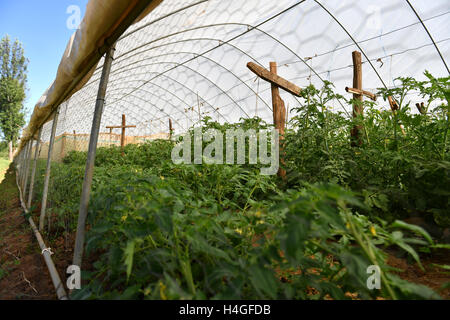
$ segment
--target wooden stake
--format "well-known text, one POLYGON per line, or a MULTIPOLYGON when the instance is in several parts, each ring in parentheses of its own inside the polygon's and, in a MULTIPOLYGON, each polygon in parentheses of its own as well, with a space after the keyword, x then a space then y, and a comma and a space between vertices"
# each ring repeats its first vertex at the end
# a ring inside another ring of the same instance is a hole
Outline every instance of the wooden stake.
POLYGON ((66 136, 67 134, 68 133, 64 132, 61 139, 61 144, 60 155, 60 159, 63 159, 65 156, 66 140, 66 136))
POLYGON ((108 129, 110 130, 109 134, 110 142, 110 148, 112 144, 112 139, 113 133, 112 132, 112 128, 108 129))
MULTIPOLYGON (((362 104, 363 100, 362 89, 362 62, 361 53, 357 51, 352 52, 353 66, 353 72, 354 70, 353 79, 353 88, 362 93, 353 93, 353 99, 357 101, 353 105, 353 118, 357 118, 358 116, 363 115, 363 108, 362 104)), ((352 140, 351 145, 354 146, 362 146, 361 130, 363 129, 361 125, 355 125, 351 131, 351 136, 352 140)))
POLYGON ((169 117, 169 139, 172 139, 173 132, 173 128, 172 121, 169 117))
POLYGON ((78 151, 77 148, 77 137, 76 132, 77 131, 73 130, 74 140, 74 150, 77 151, 78 151))
POLYGON ((376 95, 368 91, 356 89, 357 88, 351 88, 347 87, 345 88, 346 92, 347 92, 360 95, 363 95, 369 98, 374 101, 376 101, 377 97, 376 95))
MULTIPOLYGON (((273 118, 275 127, 278 131, 280 136, 280 162, 283 166, 285 163, 284 158, 282 155, 283 151, 282 142, 284 140, 285 126, 286 111, 284 102, 281 98, 279 92, 279 86, 273 83, 271 85, 272 98, 273 112, 273 118)), ((274 79, 277 77, 277 66, 276 62, 270 62, 270 72, 274 79)), ((278 172, 278 176, 281 176, 284 180, 286 176, 286 172, 283 168, 279 168, 278 172)))
POLYGON ((134 125, 126 125, 126 118, 125 114, 122 114, 122 125, 120 126, 108 126, 105 128, 110 129, 110 133, 112 136, 112 129, 122 129, 121 136, 121 146, 122 150, 124 149, 126 138, 126 129, 129 128, 136 128, 136 126, 134 125))
POLYGON ((125 114, 122 114, 122 126, 121 130, 122 128, 121 137, 121 148, 123 149, 125 145, 125 139, 126 123, 126 118, 125 114))
MULTIPOLYGON (((276 72, 274 73, 265 69, 258 65, 250 61, 247 65, 249 69, 261 78, 282 89, 300 98, 300 94, 302 89, 294 84, 283 78, 278 76, 276 72)), ((275 72, 276 70, 276 63, 275 65, 275 72)), ((271 64, 272 66, 272 61, 271 64)))

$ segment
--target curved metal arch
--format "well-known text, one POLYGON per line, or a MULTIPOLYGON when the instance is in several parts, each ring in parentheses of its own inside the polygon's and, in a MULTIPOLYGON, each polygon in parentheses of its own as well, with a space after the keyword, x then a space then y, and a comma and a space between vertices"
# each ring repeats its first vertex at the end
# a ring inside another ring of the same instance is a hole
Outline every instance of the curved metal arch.
MULTIPOLYGON (((206 80, 210 82, 223 93, 228 96, 226 92, 209 79, 202 74, 191 68, 184 66, 187 68, 204 78, 206 80)), ((223 115, 215 108, 205 99, 201 96, 199 95, 203 101, 205 101, 209 107, 221 117, 225 120, 227 121, 227 120, 224 115, 223 115)), ((177 83, 196 95, 196 93, 191 89, 185 85, 174 79, 164 74, 163 73, 164 76, 172 81, 177 83)), ((134 80, 136 81, 140 81, 144 82, 144 85, 148 83, 150 83, 154 84, 155 83, 151 80, 134 80)), ((114 83, 121 79, 125 79, 128 77, 121 77, 123 78, 114 79, 109 81, 110 83, 114 83)), ((162 73, 154 72, 150 72, 157 75, 159 75, 162 73)), ((138 87, 133 89, 137 89, 133 91, 131 92, 133 92, 140 88, 142 87, 138 87)), ((136 73, 139 74, 148 74, 148 72, 144 73, 136 73)), ((230 97, 231 102, 235 100, 230 97)), ((164 62, 167 63, 176 63, 174 62, 164 62)), ((162 63, 152 63, 155 64, 164 64, 162 63)), ((147 64, 146 66, 153 65, 151 64, 147 64)), ((124 70, 126 71, 133 70, 131 69, 127 69, 129 70, 124 70)), ((90 83, 89 85, 93 83, 98 80, 94 80, 96 81, 90 83)), ((87 98, 92 100, 92 97, 87 98)), ((241 110, 245 113, 240 106, 241 110)), ((215 97, 219 96, 220 95, 216 95, 215 97)), ((124 72, 123 70, 121 73, 124 72)), ((82 101, 86 101, 86 98, 85 100, 82 101)), ((158 77, 153 77, 156 78, 158 77)))
MULTIPOLYGON (((258 93, 253 90, 248 84, 240 78, 233 72, 216 61, 206 56, 201 56, 204 58, 216 64, 232 74, 235 77, 250 90, 254 93, 256 97, 264 103, 268 108, 268 109, 272 111, 272 109, 268 103, 260 97, 258 93)), ((186 39, 173 42, 150 48, 135 54, 130 57, 137 55, 143 52, 149 51, 153 49, 170 45, 183 42, 193 41, 200 40, 221 41, 220 39, 208 38, 194 38, 192 39, 186 39)), ((253 57, 242 50, 236 46, 228 43, 229 45, 245 55, 262 66, 262 64, 253 57)), ((139 63, 144 60, 140 60, 121 67, 113 71, 111 74, 117 74, 117 71, 121 70, 131 65, 139 63)), ((164 56, 172 54, 177 54, 175 53, 167 53, 169 54, 164 54, 150 57, 146 59, 156 58, 157 57, 164 56)), ((191 52, 176 52, 179 53, 183 53, 197 55, 197 53, 191 52)), ((97 79, 86 85, 87 86, 98 81, 100 79, 97 79)), ((296 99, 295 99, 300 106, 303 105, 296 99)), ((219 113, 219 115, 226 120, 224 116, 219 113)), ((230 88, 232 89, 240 85, 237 85, 230 88)), ((213 109, 217 112, 218 113, 217 109, 213 109)), ((218 97, 217 95, 212 98, 218 97)), ((203 97, 201 98, 206 101, 203 97)))
MULTIPOLYGON (((178 84, 184 88, 188 90, 193 94, 197 94, 191 89, 180 82, 166 75, 162 75, 165 77, 169 79, 169 81, 172 81, 178 84)), ((226 121, 228 121, 226 117, 219 112, 217 108, 215 108, 206 100, 202 98, 205 103, 207 104, 226 121)), ((125 81, 122 83, 132 82, 136 82, 140 81, 141 82, 146 80, 128 80, 130 81, 125 81)), ((121 77, 123 78, 115 79, 113 82, 123 79, 127 79, 127 77, 121 77)), ((152 84, 158 87, 161 87, 153 82, 151 80, 150 82, 146 82, 152 84)), ((210 99, 214 99, 220 95, 220 93, 216 95, 210 98, 210 99)), ((236 100, 238 101, 238 102, 246 99, 252 96, 248 96, 243 99, 236 100)), ((302 108, 304 106, 303 105, 300 101, 296 100, 299 104, 302 108)), ((239 84, 232 87, 231 88, 237 87, 238 86, 242 84, 239 84)), ((234 103, 229 103, 231 104, 224 105, 227 106, 231 105, 234 103)), ((159 73, 153 72, 150 73, 157 74, 159 73)), ((145 74, 143 73, 139 73, 138 75, 141 74, 145 74)))
POLYGON ((364 56, 381 82, 384 87, 387 88, 386 84, 385 83, 372 63, 365 52, 360 46, 359 44, 352 36, 348 31, 334 15, 317 0, 314 0, 322 9, 330 15, 333 19, 344 31, 354 43, 358 48, 364 56))
MULTIPOLYGON (((226 44, 253 30, 256 30, 267 36, 278 43, 285 48, 300 60, 309 69, 317 76, 320 81, 325 82, 320 75, 316 71, 316 70, 306 63, 306 61, 285 44, 267 32, 257 27, 272 19, 279 15, 278 14, 261 23, 256 26, 240 23, 224 23, 201 26, 176 32, 154 40, 126 52, 116 58, 116 60, 134 51, 147 45, 172 36, 195 30, 206 28, 228 25, 246 26, 248 30, 226 41, 219 40, 220 44, 200 54, 193 58, 189 59, 175 67, 167 70, 160 74, 163 74, 170 71, 174 69, 180 65, 183 65, 218 48, 225 44, 226 44)), ((304 0, 282 11, 285 12, 298 5, 304 2, 304 0)), ((348 113, 340 101, 338 101, 344 111, 348 114, 348 113)), ((301 105, 302 105, 295 96, 294 99, 301 105)))
MULTIPOLYGON (((176 109, 178 110, 178 108, 176 108, 174 104, 167 100, 149 92, 145 90, 142 90, 158 97, 158 99, 162 100, 171 105, 176 109)), ((121 111, 116 106, 118 105, 106 105, 105 107, 105 111, 109 108, 114 110, 121 111)), ((156 105, 139 97, 134 95, 129 95, 131 96, 138 99, 150 104, 156 108, 156 105)), ((150 113, 148 110, 144 109, 142 110, 151 118, 155 116, 155 114, 150 113)), ((132 112, 132 116, 135 120, 139 121, 138 117, 133 116, 137 113, 136 112, 132 112)), ((121 90, 123 88, 117 88, 119 89, 108 90, 108 94, 109 93, 113 91, 121 90)), ((182 127, 184 128, 184 126, 176 120, 174 119, 176 123, 177 123, 182 127)), ((81 119, 85 119, 91 115, 87 114, 81 119)), ((163 111, 161 111, 165 114, 170 118, 170 116, 167 112, 163 111)), ((126 100, 124 101, 131 104, 132 104, 130 101, 126 100)), ((82 102, 87 103, 87 99, 82 102)), ((93 103, 95 99, 91 98, 93 103)), ((134 104, 133 105, 137 106, 138 105, 134 104)))
MULTIPOLYGON (((202 40, 217 41, 221 41, 220 39, 208 38, 194 38, 192 39, 186 39, 173 42, 165 44, 158 46, 152 47, 134 54, 128 57, 129 58, 154 49, 166 46, 184 42, 202 40)), ((272 111, 272 109, 267 103, 264 99, 260 98, 258 94, 248 85, 232 71, 224 66, 218 62, 206 56, 201 56, 204 58, 216 64, 233 75, 236 78, 244 84, 250 90, 272 111)), ((262 66, 262 64, 253 57, 242 50, 236 46, 228 43, 228 45, 234 48, 262 66)), ((117 74, 119 70, 121 70, 131 65, 136 64, 145 60, 140 60, 121 67, 113 71, 111 75, 117 74)), ((167 53, 169 54, 164 54, 150 57, 146 59, 156 58, 157 57, 164 56, 172 54, 177 54, 175 53, 167 53)), ((179 53, 184 53, 188 54, 199 55, 197 53, 191 52, 176 52, 179 53)), ((100 79, 96 79, 90 83, 86 84, 86 86, 97 82, 100 79)))
MULTIPOLYGON (((181 110, 167 100, 165 99, 163 99, 156 95, 146 90, 142 89, 140 89, 140 90, 150 94, 153 96, 156 96, 162 100, 163 100, 169 103, 173 108, 177 110, 177 111, 173 113, 170 115, 168 113, 164 112, 170 119, 170 116, 172 115, 177 114, 183 114, 184 112, 185 111, 181 110)), ((129 95, 131 96, 139 99, 145 102, 147 101, 135 95, 129 95)), ((111 91, 123 90, 122 89, 124 88, 118 88, 114 90, 111 91)), ((200 117, 201 115, 197 110, 194 110, 200 117)), ((223 116, 222 116, 225 121, 229 121, 223 116)), ((193 120, 191 119, 186 116, 186 118, 189 120, 193 120)), ((192 107, 190 106, 186 103, 187 107, 192 107)), ((177 97, 177 99, 181 100, 184 103, 181 99, 177 97)), ((130 87, 125 87, 128 88, 132 88, 130 87)), ((160 110, 162 109, 157 109, 160 110)))
MULTIPOLYGON (((295 53, 292 49, 287 46, 281 41, 262 29, 258 28, 262 23, 256 26, 253 26, 249 24, 228 22, 229 23, 222 23, 206 25, 196 27, 176 32, 156 39, 134 48, 130 50, 115 58, 115 61, 119 61, 123 57, 131 53, 152 43, 180 34, 196 30, 222 26, 235 25, 240 26, 247 27, 248 30, 235 37, 227 41, 217 40, 221 43, 219 45, 207 50, 206 52, 202 53, 196 57, 201 56, 218 48, 225 44, 227 44, 252 30, 256 30, 265 35, 269 37, 281 45, 289 51, 294 55, 310 69, 322 82, 324 81, 311 66, 307 64, 305 60, 295 53)), ((196 58, 194 58, 183 63, 186 63, 196 58)), ((302 0, 299 4, 304 2, 302 0)))
MULTIPOLYGON (((196 93, 191 89, 187 86, 175 79, 169 76, 164 74, 163 76, 173 83, 175 83, 187 90, 193 94, 196 95, 196 93)), ((205 99, 203 97, 199 96, 200 97, 201 97, 203 101, 221 117, 226 121, 228 121, 224 115, 223 115, 215 108, 205 99)), ((124 79, 128 79, 128 77, 121 77, 123 78, 113 79, 115 80, 110 80, 110 83, 114 83, 120 80, 124 79)), ((95 97, 91 96, 89 97, 77 102, 83 102, 83 103, 89 99, 95 99, 93 98, 95 97)), ((139 81, 142 82, 146 80, 128 80, 130 81, 125 81, 122 83, 131 82, 135 82, 139 81)), ((146 83, 148 83, 152 84, 156 86, 165 89, 154 82, 150 81, 146 83)), ((148 74, 147 72, 145 73, 138 73, 138 75, 141 74, 148 74)), ((160 73, 154 72, 150 72, 154 74, 158 74, 160 73)))
MULTIPOLYGON (((134 115, 136 114, 135 112, 131 112, 130 115, 131 118, 137 121, 138 121, 138 118, 134 115)), ((104 113, 102 119, 103 117, 102 122, 106 120, 105 118, 109 119, 112 118, 108 116, 108 112, 106 113, 104 113)), ((115 106, 110 106, 108 107, 114 111, 121 111, 115 106)), ((84 120, 91 116, 89 115, 91 114, 85 114, 82 118, 81 116, 81 120, 84 120)), ((143 111, 149 115, 149 116, 153 117, 154 115, 147 111, 147 110, 143 111)), ((131 103, 128 101, 126 101, 126 103, 131 103)), ((86 131, 89 132, 89 130, 86 131)), ((181 127, 181 124, 180 125, 181 127)))
MULTIPOLYGON (((145 52, 171 45, 172 45, 184 42, 197 41, 202 41, 204 40, 221 42, 222 40, 220 39, 204 37, 200 37, 202 38, 192 38, 179 40, 151 47, 146 49, 142 51, 140 51, 128 57, 129 58, 136 56, 145 52)), ((248 56, 250 59, 256 62, 261 66, 263 66, 258 60, 246 52, 242 50, 238 47, 230 43, 226 43, 226 45, 228 45, 235 49, 244 55, 248 56)), ((120 68, 117 69, 113 71, 121 70, 120 69, 120 68)), ((151 45, 151 42, 147 43, 151 45)), ((199 54, 197 53, 192 53, 195 54, 199 54)))
MULTIPOLYGON (((214 60, 208 57, 204 56, 201 57, 210 61, 225 70, 230 73, 243 84, 251 91, 272 111, 272 108, 261 98, 259 96, 253 89, 240 78, 232 71, 225 67, 221 64, 214 60)), ((122 69, 145 60, 149 60, 155 58, 179 54, 192 54, 196 55, 196 53, 192 52, 188 52, 181 51, 177 52, 172 52, 154 56, 150 57, 146 59, 134 62, 129 64, 122 67, 122 69)), ((130 69, 126 69, 125 71, 132 70, 130 69)), ((118 71, 119 69, 115 70, 118 71)))
MULTIPOLYGON (((87 105, 91 103, 93 105, 95 101, 96 97, 91 96, 80 101, 77 101, 77 103, 87 104, 85 105, 87 105)), ((121 111, 114 105, 108 105, 108 103, 105 107, 105 109, 110 108, 114 110, 121 111)), ((81 120, 84 120, 91 116, 93 114, 86 112, 81 118, 81 120)), ((154 115, 144 109, 144 112, 150 116, 151 117, 155 116, 154 115)), ((138 118, 136 117, 134 117, 135 112, 132 112, 132 117, 138 120, 138 118)), ((158 98, 167 102, 170 103, 170 102, 160 97, 158 97, 158 98)), ((68 106, 67 109, 69 108, 68 106)))
MULTIPOLYGON (((142 89, 140 89, 140 90, 168 103, 169 104, 178 112, 172 114, 182 113, 184 113, 172 103, 169 100, 161 98, 160 96, 153 93, 149 91, 142 89)), ((134 95, 129 95, 132 97, 140 100, 146 103, 150 103, 148 101, 138 96, 134 95)), ((165 114, 170 119, 171 115, 164 111, 161 111, 162 109, 157 108, 157 110, 165 114)), ((124 89, 122 88, 118 88, 110 91, 108 92, 113 92, 124 89)), ((145 112, 147 113, 154 118, 155 114, 151 114, 150 112, 145 112)), ((184 103, 181 99, 175 96, 176 98, 181 100, 184 103)), ((152 104, 155 108, 157 106, 153 104, 152 104)), ((170 93, 170 91, 166 90, 166 91, 170 93)), ((190 107, 187 103, 186 105, 190 107)), ((125 87, 128 88, 132 88, 130 87, 125 87)), ((198 111, 196 111, 199 115, 198 111)), ((179 122, 178 125, 179 123, 181 127, 181 125, 179 122)))
MULTIPOLYGON (((167 81, 172 81, 172 82, 177 84, 191 92, 192 94, 196 95, 196 93, 191 89, 185 85, 175 79, 172 78, 166 75, 163 76, 169 80, 167 81)), ((223 115, 206 100, 202 97, 201 97, 203 101, 221 117, 226 121, 228 121, 227 120, 224 115, 223 115)), ((171 92, 170 91, 161 86, 157 85, 155 82, 151 81, 150 82, 146 82, 148 83, 161 88, 169 92, 171 92)), ((134 82, 141 81, 141 82, 146 80, 129 80, 127 81, 123 81, 122 83, 134 82)), ((127 79, 127 77, 124 77, 116 79, 113 82, 124 79, 127 79)), ((155 74, 159 74, 156 72, 151 72, 151 73, 155 74)), ((138 74, 136 75, 144 74, 144 73, 136 73, 138 74)), ((149 73, 145 73, 145 74, 148 74, 149 73)))
MULTIPOLYGON (((161 86, 151 83, 153 85, 171 94, 178 100, 185 104, 190 108, 191 108, 191 106, 170 91, 161 86)), ((122 88, 118 88, 108 91, 111 92, 124 89, 132 89, 132 87, 124 87, 126 88, 120 87, 122 88)), ((123 83, 127 83, 139 81, 144 81, 142 80, 131 80, 122 82, 123 83)), ((139 90, 150 94, 154 96, 157 96, 149 91, 142 89, 139 90)), ((183 111, 176 107, 172 104, 172 105, 177 111, 179 113, 182 113, 183 111)), ((201 115, 197 110, 194 110, 200 117, 201 115)), ((226 122, 227 120, 222 114, 221 116, 226 122)), ((176 114, 178 114, 177 113, 173 113, 176 114)))
MULTIPOLYGON (((221 41, 220 39, 210 38, 193 38, 189 39, 185 39, 172 42, 150 48, 135 54, 129 57, 137 55, 141 53, 166 46, 180 43, 184 42, 204 40, 211 41, 221 41)), ((256 62, 258 65, 263 66, 257 59, 247 53, 236 46, 230 43, 225 43, 234 48, 243 54, 247 56, 252 60, 256 62)), ((255 94, 257 98, 264 102, 268 108, 272 111, 272 109, 265 101, 265 100, 260 97, 258 93, 251 89, 255 94)), ((216 61, 204 56, 202 57, 210 60, 226 69, 226 70, 231 72, 229 69, 218 63, 216 61)), ((131 65, 135 63, 139 63, 141 61, 136 61, 136 62, 129 64, 115 70, 113 73, 121 69, 131 65)), ((239 80, 248 87, 250 88, 243 80, 238 77, 239 80)), ((242 84, 237 84, 239 85, 232 86, 229 90, 237 87, 242 84)), ((184 52, 190 54, 196 55, 198 53, 188 52, 184 52)), ((164 55, 154 56, 150 57, 148 59, 158 57, 164 55)), ((303 106, 297 99, 296 101, 302 106, 303 106)), ((214 98, 218 96, 218 95, 211 97, 214 98)), ((206 101, 205 99, 202 100, 206 101)))
MULTIPOLYGON (((135 95, 129 95, 132 97, 136 99, 138 99, 144 102, 153 106, 155 110, 159 110, 157 111, 164 113, 169 119, 170 117, 170 116, 167 112, 163 111, 160 109, 154 104, 146 100, 135 95)), ((130 104, 139 108, 139 110, 142 110, 139 105, 132 102, 128 100, 124 100, 124 102, 130 104)), ((164 101, 168 103, 173 106, 176 110, 177 109, 172 103, 167 100, 160 97, 158 97, 159 99, 164 101)), ((180 125, 181 128, 186 129, 178 120, 174 119, 175 122, 180 125)), ((155 117, 156 113, 153 114, 148 111, 145 112, 148 114, 153 118, 155 117)), ((150 119, 150 121, 157 120, 163 121, 159 120, 163 118, 161 118, 157 119, 150 119)), ((144 122, 139 122, 138 118, 134 118, 138 121, 138 123, 142 123, 144 122)), ((133 112, 134 115, 137 112, 133 112)), ((155 96, 157 95, 152 95, 155 96)))
MULTIPOLYGON (((209 82, 211 83, 221 91, 235 104, 236 104, 247 117, 250 117, 242 107, 238 105, 232 97, 225 91, 220 87, 218 86, 211 80, 207 77, 195 70, 183 64, 179 64, 178 62, 163 61, 159 62, 145 65, 146 66, 152 65, 167 64, 174 64, 178 66, 182 66, 199 75, 209 82)), ((164 72, 160 73, 156 76, 153 78, 149 80, 145 80, 144 79, 145 83, 141 85, 141 87, 148 83, 148 82, 153 80, 159 76, 159 74, 163 74, 167 72, 172 69, 169 69, 164 72)), ((131 92, 124 95, 123 98, 135 91, 140 89, 140 87, 136 87, 135 90, 131 92)), ((122 99, 117 99, 119 100, 114 101, 114 103, 120 100, 122 99)))
POLYGON ((450 73, 449 69, 436 43, 429 31, 426 27, 423 21, 412 5, 409 0, 406 0, 406 1, 418 19, 428 35, 432 42, 442 61, 448 73, 450 73))
POLYGON ((206 2, 209 0, 202 0, 197 2, 179 9, 171 12, 154 20, 153 20, 142 26, 126 34, 119 38, 119 41, 133 34, 134 33, 139 31, 157 22, 165 19, 173 15, 181 12, 206 2))
MULTIPOLYGON (((232 101, 235 101, 227 93, 226 91, 225 91, 220 87, 204 75, 193 69, 184 65, 182 65, 186 68, 201 76, 203 78, 209 82, 213 84, 213 86, 217 88, 224 94, 232 101)), ((159 73, 153 72, 157 75, 155 77, 149 80, 141 80, 145 82, 142 85, 142 86, 149 82, 150 82, 161 75, 165 75, 166 71, 159 73)), ((208 103, 209 106, 223 118, 226 120, 226 118, 222 115, 214 108, 208 103)), ((97 79, 85 85, 85 87, 86 87, 98 81, 98 79, 97 79)), ((250 116, 237 104, 236 104, 241 110, 245 115, 250 116)), ((113 71, 110 75, 121 73, 125 71, 119 72, 113 71)), ((169 63, 178 64, 177 62, 166 62, 164 63, 169 63)), ((203 97, 199 95, 199 97, 201 97, 203 101, 207 101, 203 97)), ((156 64, 163 64, 163 62, 158 62, 160 63, 153 63, 156 64)), ((114 80, 110 80, 110 82, 114 82, 118 79, 114 80)), ((136 87, 135 90, 139 89, 141 87, 136 87)), ((151 64, 147 64, 146 66, 153 65, 151 64)), ((126 71, 133 70, 131 69, 127 69, 129 70, 124 70, 126 71)), ((193 90, 188 88, 190 90, 189 91, 193 92, 193 90)), ((170 76, 169 78, 173 80, 170 76)))

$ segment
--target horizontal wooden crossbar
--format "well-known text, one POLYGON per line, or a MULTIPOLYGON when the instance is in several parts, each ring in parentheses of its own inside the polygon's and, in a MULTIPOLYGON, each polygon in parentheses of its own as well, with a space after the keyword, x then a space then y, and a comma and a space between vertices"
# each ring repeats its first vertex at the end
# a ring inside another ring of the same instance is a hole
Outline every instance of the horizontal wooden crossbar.
POLYGON ((131 128, 136 128, 136 126, 134 125, 130 125, 126 126, 106 126, 107 129, 116 129, 131 128))
POLYGON ((376 95, 368 91, 362 90, 359 89, 346 87, 345 89, 346 91, 347 92, 360 95, 363 95, 369 98, 374 101, 376 101, 377 97, 376 95))
POLYGON ((247 66, 251 71, 263 79, 296 96, 299 97, 302 90, 301 88, 281 77, 272 73, 266 69, 252 62, 248 62, 247 66))

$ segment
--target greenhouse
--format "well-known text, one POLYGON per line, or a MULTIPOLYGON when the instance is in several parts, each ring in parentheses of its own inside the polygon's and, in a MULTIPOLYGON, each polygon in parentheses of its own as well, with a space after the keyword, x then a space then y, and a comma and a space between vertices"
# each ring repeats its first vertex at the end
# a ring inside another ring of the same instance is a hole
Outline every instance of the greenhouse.
POLYGON ((14 178, 20 191, 21 205, 38 242, 58 299, 155 299, 159 300, 268 299, 449 299, 450 237, 449 77, 450 33, 448 26, 450 3, 445 0, 359 0, 247 0, 183 0, 110 1, 90 0, 79 28, 69 40, 53 83, 38 101, 22 135, 14 160, 14 178), (402 268, 422 274, 421 278, 408 277, 402 268), (374 271, 380 278, 371 282, 374 271))

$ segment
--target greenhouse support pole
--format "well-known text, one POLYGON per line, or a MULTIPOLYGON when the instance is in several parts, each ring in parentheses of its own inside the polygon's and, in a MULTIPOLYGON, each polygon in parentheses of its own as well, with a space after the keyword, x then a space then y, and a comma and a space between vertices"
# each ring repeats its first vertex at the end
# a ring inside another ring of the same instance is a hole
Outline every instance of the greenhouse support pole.
POLYGON ((22 164, 23 152, 22 150, 19 154, 18 152, 16 163, 16 169, 18 173, 18 182, 20 186, 20 178, 22 170, 22 164))
POLYGON ((20 178, 20 177, 22 170, 22 163, 23 155, 23 151, 22 151, 18 154, 18 158, 16 162, 16 168, 18 172, 19 176, 19 180, 20 178))
POLYGON ((23 185, 23 180, 24 170, 26 154, 28 149, 28 145, 26 145, 21 152, 20 169, 19 174, 19 181, 21 188, 23 185))
POLYGON ((58 105, 53 121, 51 133, 49 145, 48 155, 47 162, 46 171, 44 179, 43 196, 41 206, 40 218, 39 223, 39 230, 41 233, 44 228, 44 225, 46 212, 47 200, 49 183, 51 168, 51 159, 54 143, 56 132, 59 115, 60 108, 58 105))
POLYGON ((23 170, 23 161, 24 149, 22 149, 19 154, 18 157, 19 158, 17 164, 17 168, 19 175, 19 186, 21 183, 21 178, 23 170))
POLYGON ((28 153, 25 168, 25 174, 23 190, 24 193, 23 196, 26 197, 27 190, 28 188, 29 172, 32 155, 32 152, 33 140, 30 140, 28 144, 28 153))
POLYGON ((98 91, 98 92, 91 132, 87 157, 85 173, 82 189, 79 211, 76 237, 73 261, 73 265, 79 266, 81 269, 85 232, 85 227, 88 211, 88 206, 90 197, 96 153, 102 115, 104 107, 106 92, 111 68, 115 49, 115 45, 114 43, 106 54, 98 91))
POLYGON ((28 197, 27 208, 30 209, 32 200, 34 187, 35 178, 37 163, 37 159, 39 155, 40 143, 41 138, 42 134, 42 126, 39 130, 36 147, 34 158, 32 171, 30 185, 29 193, 28 197))
POLYGON ((29 162, 30 154, 30 150, 31 142, 32 141, 28 142, 25 148, 25 153, 23 169, 21 185, 22 189, 25 190, 25 187, 27 182, 29 162))

